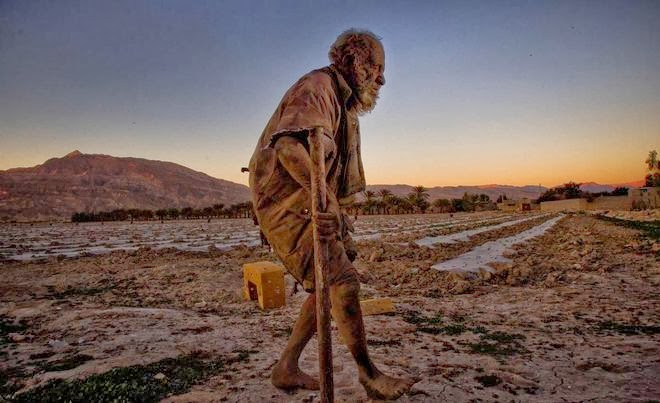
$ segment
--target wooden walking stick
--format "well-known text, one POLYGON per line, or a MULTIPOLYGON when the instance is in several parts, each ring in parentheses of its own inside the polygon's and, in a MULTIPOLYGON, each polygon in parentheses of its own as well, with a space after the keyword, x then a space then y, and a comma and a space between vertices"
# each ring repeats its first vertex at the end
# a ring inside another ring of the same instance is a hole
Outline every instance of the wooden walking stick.
POLYGON ((311 192, 312 200, 311 204, 313 232, 315 280, 317 332, 319 361, 320 395, 321 402, 334 402, 333 384, 332 343, 331 343, 329 286, 327 280, 328 245, 321 241, 318 225, 318 214, 326 211, 326 178, 324 147, 322 142, 323 136, 323 129, 317 127, 310 133, 309 140, 311 163, 311 192))

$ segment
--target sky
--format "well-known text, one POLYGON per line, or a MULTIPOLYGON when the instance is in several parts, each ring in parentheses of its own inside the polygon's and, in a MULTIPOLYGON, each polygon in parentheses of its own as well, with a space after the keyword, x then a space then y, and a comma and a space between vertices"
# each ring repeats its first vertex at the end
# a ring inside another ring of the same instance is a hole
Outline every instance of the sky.
POLYGON ((660 147, 660 1, 310 1, 222 1, 94 0, 78 1, 0 0, 0 169, 33 166, 74 151, 172 161, 219 178, 247 184, 247 174, 239 172, 248 163, 259 136, 285 91, 304 73, 328 64, 327 50, 340 32, 352 27, 369 29, 381 37, 386 51, 385 80, 376 109, 361 118, 362 156, 368 184, 404 184, 429 186, 497 184, 554 186, 569 181, 615 184, 643 179, 648 151, 660 147))

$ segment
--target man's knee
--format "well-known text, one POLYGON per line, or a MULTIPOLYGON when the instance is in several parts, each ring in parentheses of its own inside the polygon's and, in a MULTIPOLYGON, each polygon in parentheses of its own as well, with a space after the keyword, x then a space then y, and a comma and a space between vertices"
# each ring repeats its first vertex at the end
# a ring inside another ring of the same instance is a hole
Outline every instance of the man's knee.
POLYGON ((357 274, 353 268, 349 269, 351 270, 346 270, 343 275, 334 282, 331 286, 336 288, 339 293, 343 296, 355 295, 359 294, 360 289, 360 285, 359 280, 357 274))
POLYGON ((346 316, 351 317, 357 315, 359 311, 359 298, 360 284, 356 276, 348 276, 330 286, 333 297, 333 310, 346 316))

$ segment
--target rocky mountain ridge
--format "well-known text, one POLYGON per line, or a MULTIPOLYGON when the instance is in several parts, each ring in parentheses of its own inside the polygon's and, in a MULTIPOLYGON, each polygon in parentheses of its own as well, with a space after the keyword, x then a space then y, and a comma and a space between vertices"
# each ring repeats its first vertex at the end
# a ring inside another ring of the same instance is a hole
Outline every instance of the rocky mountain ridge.
POLYGON ((84 154, 76 150, 60 158, 52 158, 40 165, 28 168, 14 168, 0 172, 0 221, 12 220, 25 221, 59 219, 67 219, 76 211, 108 211, 121 208, 155 209, 173 207, 204 207, 219 203, 227 205, 248 201, 250 197, 248 186, 216 178, 171 162, 159 161, 128 157, 116 157, 100 154, 84 154))

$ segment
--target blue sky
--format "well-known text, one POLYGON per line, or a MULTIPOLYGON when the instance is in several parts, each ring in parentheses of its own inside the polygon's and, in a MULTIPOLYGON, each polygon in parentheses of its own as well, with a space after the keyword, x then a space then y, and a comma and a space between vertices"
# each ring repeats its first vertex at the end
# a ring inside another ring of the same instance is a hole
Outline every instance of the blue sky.
POLYGON ((303 73, 327 64, 327 49, 339 33, 350 27, 368 28, 382 37, 386 52, 385 84, 376 110, 361 119, 364 163, 368 183, 404 183, 430 186, 491 183, 555 185, 568 180, 614 183, 642 179, 646 154, 660 144, 660 1, 461 1, 457 2, 361 1, 5 1, 0 2, 0 169, 37 164, 73 150, 172 161, 223 179, 247 183, 239 167, 246 166, 258 137, 285 90, 303 73))

